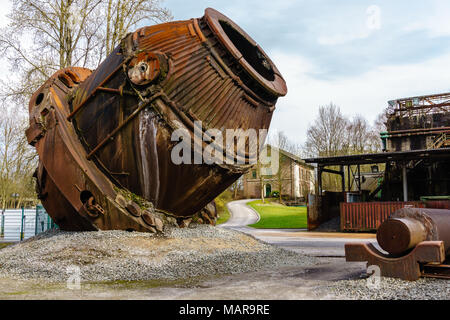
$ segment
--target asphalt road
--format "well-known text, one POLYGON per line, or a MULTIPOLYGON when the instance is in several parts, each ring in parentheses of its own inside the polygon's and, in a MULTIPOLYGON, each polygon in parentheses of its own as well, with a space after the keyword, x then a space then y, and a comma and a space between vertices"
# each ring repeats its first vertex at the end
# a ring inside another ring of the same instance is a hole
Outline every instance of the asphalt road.
POLYGON ((247 227, 247 226, 258 222, 260 218, 258 213, 250 207, 245 204, 252 201, 256 199, 246 199, 244 200, 240 200, 229 202, 227 206, 230 213, 230 217, 228 221, 218 226, 223 227, 230 228, 244 231, 251 228, 247 227))
POLYGON ((245 199, 231 202, 227 205, 231 215, 229 221, 219 226, 225 228, 229 228, 249 234, 265 242, 306 255, 321 257, 336 257, 345 258, 345 243, 354 242, 370 242, 376 245, 375 234, 362 234, 309 232, 305 229, 256 229, 247 226, 256 223, 260 218, 257 212, 248 206, 246 204, 254 199, 245 199))

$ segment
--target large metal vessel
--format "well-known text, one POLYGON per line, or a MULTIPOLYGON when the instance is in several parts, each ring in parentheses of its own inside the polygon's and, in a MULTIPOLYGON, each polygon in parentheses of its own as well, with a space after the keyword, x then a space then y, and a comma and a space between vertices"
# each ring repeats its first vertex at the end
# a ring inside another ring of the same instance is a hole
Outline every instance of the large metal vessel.
POLYGON ((66 230, 99 230, 117 229, 157 232, 168 222, 182 226, 200 211, 202 221, 214 222, 207 213, 213 210, 208 204, 251 167, 256 154, 249 146, 244 152, 236 150, 234 145, 221 148, 215 136, 209 136, 211 129, 217 129, 225 138, 227 129, 268 129, 277 99, 287 93, 286 84, 275 65, 258 45, 230 19, 213 9, 207 8, 203 18, 173 22, 142 28, 126 36, 121 43, 95 71, 74 67, 57 71, 33 96, 29 103, 30 126, 26 133, 29 143, 36 147, 40 160, 36 173, 38 194, 45 208, 59 226, 66 230), (173 161, 173 149, 182 141, 172 138, 177 129, 189 134, 182 140, 192 148, 191 163, 173 161), (214 147, 223 154, 224 162, 205 163, 195 161, 196 153, 202 152, 211 141, 215 143, 214 147), (211 139, 195 140, 198 133, 211 139))

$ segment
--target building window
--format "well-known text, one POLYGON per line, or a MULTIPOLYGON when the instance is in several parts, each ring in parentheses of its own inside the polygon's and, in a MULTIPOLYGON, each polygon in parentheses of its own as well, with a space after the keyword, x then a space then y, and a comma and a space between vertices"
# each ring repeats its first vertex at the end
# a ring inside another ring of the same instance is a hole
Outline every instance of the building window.
POLYGON ((252 170, 252 178, 255 179, 257 178, 257 175, 256 170, 252 170))

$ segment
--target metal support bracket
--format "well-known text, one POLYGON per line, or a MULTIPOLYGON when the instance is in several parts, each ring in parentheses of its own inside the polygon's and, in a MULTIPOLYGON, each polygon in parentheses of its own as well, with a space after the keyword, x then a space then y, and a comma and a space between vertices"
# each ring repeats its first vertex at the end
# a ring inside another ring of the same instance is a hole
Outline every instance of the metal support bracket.
POLYGON ((345 253, 347 262, 360 262, 367 261, 367 266, 376 265, 380 268, 381 276, 397 278, 412 281, 418 280, 422 275, 421 264, 430 263, 435 263, 440 264, 445 260, 444 241, 422 241, 414 249, 405 256, 395 257, 381 253, 372 243, 349 243, 345 244, 345 253))

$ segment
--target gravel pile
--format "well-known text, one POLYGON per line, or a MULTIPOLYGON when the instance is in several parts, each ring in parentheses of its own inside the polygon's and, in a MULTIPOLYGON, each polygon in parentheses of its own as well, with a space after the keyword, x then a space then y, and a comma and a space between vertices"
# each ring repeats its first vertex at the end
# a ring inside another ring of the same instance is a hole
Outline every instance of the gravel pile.
POLYGON ((339 299, 356 300, 450 300, 450 281, 441 279, 423 278, 416 281, 406 281, 398 279, 381 277, 378 287, 368 285, 367 279, 353 280, 345 280, 336 282, 327 286, 327 291, 339 299))
POLYGON ((286 266, 296 266, 311 265, 315 263, 315 258, 302 256, 262 242, 252 237, 236 231, 204 225, 194 226, 183 229, 175 228, 166 230, 162 236, 146 233, 119 231, 77 232, 49 231, 20 243, 0 250, 0 276, 14 276, 25 279, 44 279, 48 281, 66 281, 74 266, 80 268, 81 281, 151 280, 174 280, 192 277, 249 272, 286 266))

